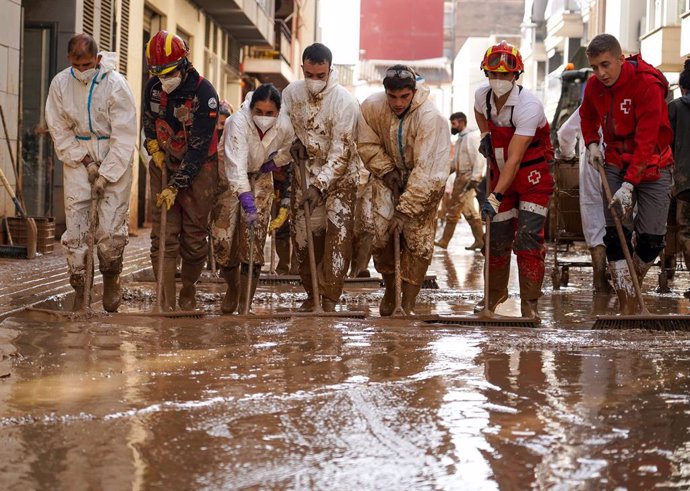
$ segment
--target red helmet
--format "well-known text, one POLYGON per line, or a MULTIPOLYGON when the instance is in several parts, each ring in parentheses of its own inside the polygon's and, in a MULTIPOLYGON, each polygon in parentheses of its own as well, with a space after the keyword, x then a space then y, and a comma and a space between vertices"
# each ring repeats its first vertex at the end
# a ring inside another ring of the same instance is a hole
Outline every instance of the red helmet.
POLYGON ((486 52, 483 60, 481 64, 481 69, 486 71, 495 72, 502 72, 506 73, 515 72, 520 73, 524 71, 524 66, 521 55, 518 49, 504 40, 497 44, 490 47, 486 52))
POLYGON ((156 75, 163 75, 176 69, 181 62, 187 57, 189 50, 187 45, 184 40, 178 36, 164 31, 159 31, 148 43, 146 49, 146 56, 148 68, 151 74, 156 75))

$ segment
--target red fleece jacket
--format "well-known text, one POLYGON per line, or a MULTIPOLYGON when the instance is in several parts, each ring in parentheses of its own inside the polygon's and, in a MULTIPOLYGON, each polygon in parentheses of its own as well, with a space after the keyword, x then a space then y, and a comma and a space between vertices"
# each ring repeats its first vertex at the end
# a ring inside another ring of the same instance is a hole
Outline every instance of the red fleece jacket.
POLYGON ((634 185, 638 185, 642 181, 653 181, 659 179, 659 169, 673 164, 670 147, 673 137, 669 122, 665 99, 668 87, 668 83, 660 72, 636 55, 625 60, 619 78, 613 86, 607 87, 593 76, 588 80, 580 110, 581 127, 586 145, 599 142, 599 127, 603 130, 606 162, 622 168, 627 168, 624 179, 634 185))

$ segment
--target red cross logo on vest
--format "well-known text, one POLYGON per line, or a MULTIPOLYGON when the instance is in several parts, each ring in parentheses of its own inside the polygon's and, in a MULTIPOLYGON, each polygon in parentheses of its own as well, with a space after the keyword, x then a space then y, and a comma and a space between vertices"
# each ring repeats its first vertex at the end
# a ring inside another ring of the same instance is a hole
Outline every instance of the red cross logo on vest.
POLYGON ((541 174, 540 171, 536 170, 532 170, 529 174, 528 176, 528 180, 532 185, 536 185, 540 182, 541 178, 541 174))
POLYGON ((624 99, 620 106, 621 111, 625 114, 629 114, 632 106, 632 100, 630 99, 624 99))

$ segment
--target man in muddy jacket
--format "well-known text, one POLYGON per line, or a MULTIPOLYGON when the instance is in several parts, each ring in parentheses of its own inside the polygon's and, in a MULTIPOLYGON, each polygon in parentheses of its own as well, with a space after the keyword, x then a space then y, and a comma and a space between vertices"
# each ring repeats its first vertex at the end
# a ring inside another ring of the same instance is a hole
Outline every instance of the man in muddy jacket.
POLYGON ((595 76, 588 81, 580 111, 582 135, 589 152, 589 163, 598 167, 605 164, 606 179, 614 196, 606 208, 606 233, 604 239, 613 285, 619 298, 620 308, 623 313, 634 313, 638 307, 631 277, 624 257, 623 246, 632 250, 632 234, 634 229, 636 237, 633 259, 636 274, 640 283, 658 255, 664 249, 673 158, 670 146, 673 136, 669 123, 667 107, 665 101, 668 85, 662 74, 637 55, 626 59, 616 38, 607 33, 593 37, 586 52, 595 76), (619 240, 610 210, 613 206, 623 218, 625 244, 619 240), (601 127, 606 153, 599 148, 601 127), (637 202, 638 208, 633 226, 632 209, 637 202))
POLYGON ((413 313, 417 296, 433 254, 436 213, 450 172, 450 134, 446 120, 429 98, 429 89, 423 85, 417 85, 415 72, 405 65, 394 65, 387 70, 383 83, 386 92, 374 94, 364 101, 361 108, 362 114, 359 125, 358 150, 366 168, 371 172, 372 200, 372 214, 375 230, 373 253, 375 267, 384 277, 385 293, 380 306, 380 315, 385 316, 391 315, 395 306, 395 260, 393 234, 401 234, 402 307, 408 315, 413 313))
POLYGON ((306 227, 303 203, 308 203, 311 209, 311 224, 316 256, 322 307, 326 311, 334 311, 342 291, 345 276, 351 260, 353 224, 353 212, 358 180, 356 134, 359 109, 357 102, 337 81, 331 66, 332 52, 323 44, 315 43, 304 50, 302 58, 305 79, 291 83, 283 92, 283 105, 291 120, 297 138, 301 143, 299 160, 306 161, 307 189, 303 189, 300 173, 296 168, 293 180, 292 207, 293 226, 301 279, 308 297, 299 309, 310 312, 314 307, 313 290, 308 257, 306 227))
POLYGON ((163 274, 164 292, 163 304, 166 311, 175 309, 175 276, 177 255, 182 257, 181 273, 182 287, 179 297, 179 307, 185 311, 196 307, 195 286, 208 254, 208 223, 217 184, 217 133, 216 126, 219 101, 214 87, 198 73, 187 59, 188 47, 179 36, 161 30, 152 38, 146 49, 148 67, 153 76, 144 88, 143 122, 146 139, 145 145, 152 158, 149 165, 151 196, 156 196, 156 205, 152 211, 151 256, 155 274, 163 274), (161 239, 164 244, 165 257, 163 271, 157 271, 161 239), (160 234, 161 212, 167 212, 167 227, 164 235, 160 234), (169 176, 167 182, 162 182, 162 166, 166 166, 169 176))
POLYGON ((129 200, 132 182, 132 156, 135 148, 137 132, 135 103, 126 80, 116 72, 113 53, 98 53, 97 43, 87 34, 79 34, 70 39, 68 46, 68 57, 71 66, 60 72, 51 82, 45 115, 58 157, 63 163, 66 230, 62 237, 62 243, 67 249, 67 259, 71 285, 75 290, 74 311, 82 307, 84 289, 93 286, 85 284, 86 272, 87 237, 90 220, 96 220, 89 212, 93 191, 99 201, 95 236, 100 269, 104 281, 103 308, 109 312, 117 311, 121 301, 120 278, 124 248, 128 241, 129 200))

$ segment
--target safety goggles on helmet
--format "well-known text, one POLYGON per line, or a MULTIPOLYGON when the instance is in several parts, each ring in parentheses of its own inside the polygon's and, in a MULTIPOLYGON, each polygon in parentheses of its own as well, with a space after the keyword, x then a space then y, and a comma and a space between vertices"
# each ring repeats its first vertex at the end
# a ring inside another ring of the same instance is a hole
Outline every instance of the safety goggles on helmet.
POLYGON ((180 65, 181 61, 175 61, 170 63, 162 65, 157 65, 149 66, 149 71, 152 75, 157 76, 164 75, 173 72, 180 65))
POLYGON ((490 54, 487 58, 483 68, 489 71, 497 71, 512 72, 518 70, 518 61, 516 56, 512 54, 503 52, 495 52, 490 54))
POLYGON ((385 73, 386 78, 390 78, 397 77, 403 79, 411 79, 416 80, 416 75, 408 69, 398 69, 388 68, 385 73))

